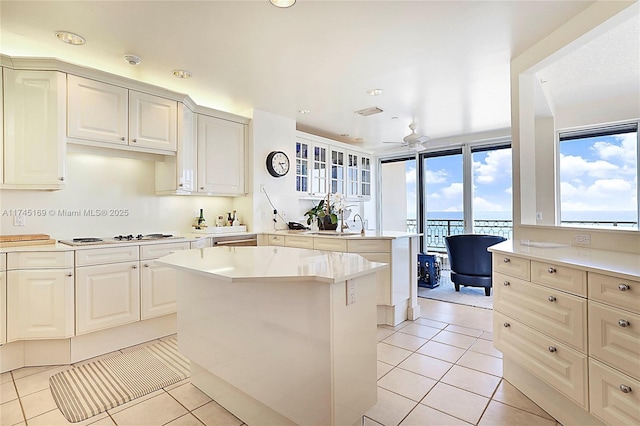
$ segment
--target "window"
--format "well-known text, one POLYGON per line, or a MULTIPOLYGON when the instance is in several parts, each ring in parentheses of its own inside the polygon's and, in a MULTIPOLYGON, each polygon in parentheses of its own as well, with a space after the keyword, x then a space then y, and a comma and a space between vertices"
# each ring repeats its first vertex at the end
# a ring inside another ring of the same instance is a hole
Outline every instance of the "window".
POLYGON ((638 229, 638 122, 603 127, 559 132, 560 219, 561 225, 593 227, 616 229, 638 229))

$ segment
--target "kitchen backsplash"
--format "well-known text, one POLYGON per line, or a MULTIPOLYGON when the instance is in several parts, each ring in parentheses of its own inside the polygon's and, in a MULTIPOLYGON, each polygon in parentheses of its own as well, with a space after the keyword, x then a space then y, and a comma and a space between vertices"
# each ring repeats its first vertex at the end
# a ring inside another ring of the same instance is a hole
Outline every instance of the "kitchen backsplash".
POLYGON ((202 208, 208 223, 213 224, 216 216, 237 209, 240 220, 244 223, 243 211, 233 205, 242 204, 241 200, 227 197, 169 196, 155 196, 154 191, 154 181, 155 165, 153 161, 76 153, 67 153, 66 188, 59 191, 34 191, 0 190, 0 234, 21 234, 44 233, 58 239, 75 237, 106 236, 159 232, 182 233, 190 231, 194 215, 202 208), (25 226, 14 226, 14 214, 19 210, 26 210, 25 226))

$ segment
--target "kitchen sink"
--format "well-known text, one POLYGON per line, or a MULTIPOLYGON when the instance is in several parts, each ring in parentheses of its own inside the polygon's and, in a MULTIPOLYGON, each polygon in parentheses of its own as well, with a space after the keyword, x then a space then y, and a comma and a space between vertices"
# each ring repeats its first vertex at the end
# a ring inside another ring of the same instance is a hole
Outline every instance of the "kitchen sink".
POLYGON ((306 235, 326 236, 335 237, 344 237, 349 236, 360 235, 360 232, 345 232, 341 233, 329 231, 313 231, 311 232, 307 232, 306 235))

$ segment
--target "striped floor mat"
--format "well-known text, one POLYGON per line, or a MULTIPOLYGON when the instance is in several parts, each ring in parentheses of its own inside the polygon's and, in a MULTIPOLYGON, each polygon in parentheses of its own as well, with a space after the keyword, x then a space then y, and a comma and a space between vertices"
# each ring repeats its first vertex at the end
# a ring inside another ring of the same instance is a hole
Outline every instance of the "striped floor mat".
POLYGON ((117 406, 189 377, 189 360, 180 354, 177 349, 177 340, 174 338, 160 341, 133 351, 82 365, 53 375, 50 379, 50 388, 55 402, 67 420, 72 423, 81 421, 117 406))

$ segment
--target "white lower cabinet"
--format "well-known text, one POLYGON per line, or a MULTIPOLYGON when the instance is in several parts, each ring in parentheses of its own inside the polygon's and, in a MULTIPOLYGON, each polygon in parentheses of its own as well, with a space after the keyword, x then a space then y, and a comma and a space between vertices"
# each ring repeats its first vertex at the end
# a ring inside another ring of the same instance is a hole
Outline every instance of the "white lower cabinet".
POLYGON ((0 344, 6 343, 6 253, 0 253, 0 344))
POLYGON ((7 276, 7 341, 49 338, 66 338, 74 335, 74 318, 73 311, 74 285, 73 268, 65 269, 48 269, 16 270, 8 271, 7 276))
POLYGON ((640 425, 640 381, 632 378, 591 358, 589 367, 590 403, 592 413, 607 423, 613 425, 640 425))
POLYGON ((167 314, 175 313, 177 309, 176 288, 176 269, 159 264, 154 260, 141 261, 142 266, 141 273, 141 319, 143 320, 167 314))
POLYGON ((76 331, 78 335, 138 321, 140 320, 140 283, 139 264, 137 260, 129 262, 90 266, 77 268, 76 303, 76 331))

